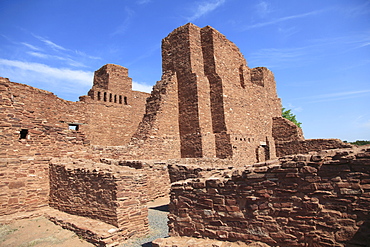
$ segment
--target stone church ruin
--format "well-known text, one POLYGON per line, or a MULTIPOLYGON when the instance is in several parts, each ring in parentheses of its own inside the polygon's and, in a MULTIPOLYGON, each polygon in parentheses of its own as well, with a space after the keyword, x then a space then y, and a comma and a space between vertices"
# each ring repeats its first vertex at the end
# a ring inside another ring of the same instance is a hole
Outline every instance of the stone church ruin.
POLYGON ((171 195, 169 222, 171 238, 156 241, 157 246, 165 246, 174 237, 210 238, 225 241, 258 241, 274 246, 367 246, 370 229, 370 147, 361 148, 349 145, 337 139, 305 139, 301 129, 281 116, 281 102, 276 93, 276 85, 273 73, 265 67, 250 68, 237 46, 216 30, 209 26, 201 28, 189 23, 176 29, 162 40, 162 78, 154 86, 151 94, 132 90, 132 81, 126 68, 112 64, 105 65, 95 72, 93 85, 89 92, 77 102, 63 100, 51 93, 0 77, 0 179, 0 222, 32 215, 45 215, 52 221, 78 233, 82 237, 96 245, 116 246, 125 239, 142 236, 148 233, 147 202, 166 195, 171 195))

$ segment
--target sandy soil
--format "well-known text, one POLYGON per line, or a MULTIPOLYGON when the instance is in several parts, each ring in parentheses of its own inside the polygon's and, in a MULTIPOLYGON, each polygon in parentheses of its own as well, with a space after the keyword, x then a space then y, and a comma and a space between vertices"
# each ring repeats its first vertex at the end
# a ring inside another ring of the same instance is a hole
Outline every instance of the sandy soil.
POLYGON ((79 246, 85 247, 93 245, 79 238, 77 235, 70 231, 66 230, 61 227, 56 225, 47 219, 43 217, 37 217, 37 218, 17 220, 10 224, 6 225, 0 225, 0 246, 13 247, 42 247, 53 246, 60 247, 79 246))
MULTIPOLYGON (((74 233, 68 230, 66 230, 50 221, 44 217, 35 217, 37 218, 15 220, 10 224, 0 224, 0 247, 51 247, 49 246, 58 247, 80 247, 95 246, 80 238, 74 233)), ((148 203, 147 206, 151 208, 164 205, 169 203, 169 197, 163 197, 148 203)))

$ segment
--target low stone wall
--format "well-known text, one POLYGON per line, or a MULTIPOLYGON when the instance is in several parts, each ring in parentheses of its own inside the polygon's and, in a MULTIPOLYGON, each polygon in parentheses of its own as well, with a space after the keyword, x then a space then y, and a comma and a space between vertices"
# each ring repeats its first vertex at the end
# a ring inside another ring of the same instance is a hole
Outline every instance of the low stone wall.
POLYGON ((148 188, 147 180, 147 176, 133 168, 112 166, 99 163, 98 164, 88 160, 81 160, 62 159, 58 160, 52 160, 50 166, 50 206, 59 210, 72 214, 100 220, 124 230, 127 237, 145 235, 148 231, 148 213, 146 205, 147 199, 146 192, 148 188))
POLYGON ((136 169, 138 173, 145 174, 147 178, 147 189, 145 192, 146 197, 148 201, 152 201, 160 197, 168 196, 170 192, 170 180, 166 162, 151 160, 119 160, 113 159, 103 158, 99 161, 106 164, 118 166, 129 167, 136 169))
POLYGON ((276 161, 271 161, 266 164, 261 163, 244 168, 225 170, 206 178, 199 177, 176 182, 172 184, 169 220, 170 236, 206 237, 214 239, 233 241, 244 241, 251 240, 260 241, 273 246, 345 246, 366 246, 370 237, 370 218, 369 214, 370 204, 370 147, 360 149, 343 149, 323 151, 314 154, 285 156, 276 161))
POLYGON ((215 173, 219 173, 222 171, 227 172, 225 171, 229 171, 234 167, 230 160, 213 158, 205 158, 195 159, 192 158, 188 159, 175 159, 167 161, 170 179, 171 183, 178 181, 187 179, 192 178, 208 177, 215 173))
POLYGON ((352 146, 349 144, 347 144, 338 139, 305 139, 307 140, 283 141, 276 141, 275 143, 276 149, 276 153, 277 157, 281 157, 286 155, 297 154, 307 154, 313 151, 317 152, 323 150, 332 149, 345 148, 349 148, 352 146))
POLYGON ((27 212, 39 209, 48 205, 49 182, 48 181, 48 166, 50 158, 35 156, 18 156, 20 157, 4 158, 0 157, 0 216, 22 212, 27 212))

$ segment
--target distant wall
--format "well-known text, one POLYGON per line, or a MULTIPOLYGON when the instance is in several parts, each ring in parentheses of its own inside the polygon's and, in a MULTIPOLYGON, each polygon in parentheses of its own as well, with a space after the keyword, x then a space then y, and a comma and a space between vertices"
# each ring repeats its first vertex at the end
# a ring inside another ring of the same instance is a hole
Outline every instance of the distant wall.
POLYGON ((273 137, 275 141, 293 141, 304 140, 302 129, 289 120, 282 117, 274 117, 273 119, 272 132, 273 137))
MULTIPOLYGON (((214 172, 205 177, 204 171, 208 169, 204 166, 195 175, 194 168, 186 170, 185 165, 182 172, 195 177, 190 179, 174 182, 171 187, 171 198, 169 219, 170 235, 175 236, 206 237, 216 239, 234 241, 241 241, 254 240, 263 242, 273 246, 342 246, 346 243, 350 246, 366 246, 370 237, 370 217, 369 213, 370 203, 370 147, 359 149, 342 149, 323 151, 308 155, 295 155, 283 157, 278 160, 253 165, 245 168, 216 170, 211 168, 208 172, 214 172)), ((174 169, 169 171, 179 172, 174 169)))
POLYGON ((309 152, 316 151, 331 149, 344 148, 348 148, 352 145, 345 143, 338 139, 307 139, 305 140, 283 141, 279 141, 275 142, 276 151, 278 158, 286 155, 295 154, 308 154, 309 152))
POLYGON ((50 198, 49 202, 50 206, 68 213, 100 220, 118 227, 123 230, 127 230, 127 237, 134 234, 143 235, 148 231, 147 209, 145 205, 148 198, 146 194, 148 189, 147 176, 134 168, 112 166, 104 164, 94 163, 88 160, 80 160, 62 159, 60 160, 52 160, 50 166, 50 198))

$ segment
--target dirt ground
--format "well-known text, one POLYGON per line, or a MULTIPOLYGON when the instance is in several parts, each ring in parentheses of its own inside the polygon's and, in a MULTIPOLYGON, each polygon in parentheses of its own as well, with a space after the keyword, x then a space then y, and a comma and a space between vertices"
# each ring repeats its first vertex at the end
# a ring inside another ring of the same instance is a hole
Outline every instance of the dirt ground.
MULTIPOLYGON (((50 221, 44 217, 34 217, 36 218, 14 220, 11 224, 0 224, 0 247, 51 247, 49 246, 58 247, 82 247, 95 246, 80 238, 74 233, 68 230, 66 230, 50 221)), ((168 197, 163 198, 159 198, 154 201, 148 203, 148 207, 154 207, 170 203, 168 197)))
POLYGON ((74 233, 70 231, 66 230, 61 227, 56 225, 47 219, 43 217, 36 217, 38 218, 16 220, 12 223, 7 225, 0 225, 0 246, 3 247, 47 247, 51 246, 56 247, 73 247, 80 246, 84 247, 95 246, 81 239, 74 233))

